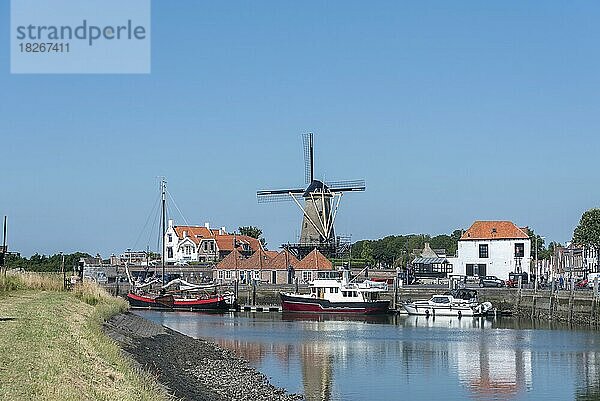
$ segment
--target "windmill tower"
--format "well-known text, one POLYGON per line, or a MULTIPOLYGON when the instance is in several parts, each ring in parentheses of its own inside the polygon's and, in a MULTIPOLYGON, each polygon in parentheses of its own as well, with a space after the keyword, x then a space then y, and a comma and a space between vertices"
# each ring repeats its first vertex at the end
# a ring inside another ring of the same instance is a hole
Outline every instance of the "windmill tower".
POLYGON ((257 192, 258 203, 266 203, 284 201, 293 201, 302 212, 303 218, 299 243, 284 245, 297 255, 303 257, 315 248, 327 255, 334 255, 339 247, 339 239, 335 235, 334 224, 340 202, 344 193, 349 192, 363 191, 366 189, 364 180, 329 181, 323 182, 314 178, 314 162, 313 133, 303 134, 305 169, 305 188, 300 188, 269 190, 262 190, 257 192))

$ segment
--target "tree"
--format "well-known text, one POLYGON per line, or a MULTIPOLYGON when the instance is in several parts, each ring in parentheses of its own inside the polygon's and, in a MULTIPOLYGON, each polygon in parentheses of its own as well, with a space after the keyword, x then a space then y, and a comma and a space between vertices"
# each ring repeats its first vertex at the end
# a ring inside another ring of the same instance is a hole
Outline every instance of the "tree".
POLYGON ((238 228, 239 232, 241 235, 245 235, 254 238, 259 239, 260 242, 263 248, 267 249, 266 248, 267 243, 265 239, 261 237, 262 233, 262 229, 259 228, 254 226, 243 226, 245 227, 240 227, 238 228))
POLYGON ((531 241, 531 257, 535 258, 536 244, 537 246, 537 256, 538 260, 545 259, 549 256, 548 252, 544 246, 544 240, 541 236, 536 234, 533 229, 527 228, 527 233, 531 241))
POLYGON ((372 247, 368 241, 364 241, 360 254, 360 258, 365 260, 366 265, 372 265, 374 264, 373 251, 372 247))
POLYGON ((594 249, 597 257, 598 265, 600 265, 600 209, 594 208, 583 213, 579 225, 574 229, 573 242, 576 244, 585 246, 594 249))
POLYGON ((254 226, 245 226, 243 227, 239 227, 239 232, 241 235, 245 235, 254 238, 258 239, 262 234, 262 229, 259 228, 254 226))

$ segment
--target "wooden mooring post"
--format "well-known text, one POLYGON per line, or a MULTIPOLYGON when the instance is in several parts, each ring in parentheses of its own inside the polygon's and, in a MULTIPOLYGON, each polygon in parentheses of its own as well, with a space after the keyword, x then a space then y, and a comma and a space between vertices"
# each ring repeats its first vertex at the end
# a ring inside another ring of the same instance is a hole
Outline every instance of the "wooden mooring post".
POLYGON ((568 322, 571 323, 573 319, 574 298, 574 294, 575 288, 574 283, 574 279, 575 278, 571 277, 570 282, 570 292, 569 299, 568 318, 568 322))
POLYGON ((548 312, 549 320, 551 320, 552 319, 554 310, 556 293, 556 284, 555 280, 552 280, 551 288, 551 292, 549 302, 548 312))

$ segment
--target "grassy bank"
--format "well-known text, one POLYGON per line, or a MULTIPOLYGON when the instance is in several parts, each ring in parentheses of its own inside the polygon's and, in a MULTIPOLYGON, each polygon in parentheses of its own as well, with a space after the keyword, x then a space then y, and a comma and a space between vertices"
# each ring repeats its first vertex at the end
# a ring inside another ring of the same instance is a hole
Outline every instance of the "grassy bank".
POLYGON ((100 330, 104 319, 128 308, 125 301, 112 297, 95 285, 85 284, 70 292, 61 291, 62 277, 31 275, 9 275, 0 279, 0 399, 17 400, 167 400, 167 396, 151 376, 135 369, 130 361, 124 357, 119 347, 100 330))

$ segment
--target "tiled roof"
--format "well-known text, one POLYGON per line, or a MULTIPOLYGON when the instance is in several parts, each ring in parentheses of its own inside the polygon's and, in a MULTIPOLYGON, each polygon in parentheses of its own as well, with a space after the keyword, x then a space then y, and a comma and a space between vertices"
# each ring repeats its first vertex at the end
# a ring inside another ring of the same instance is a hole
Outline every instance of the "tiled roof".
POLYGON ((253 252, 261 248, 259 240, 245 235, 236 235, 225 233, 221 234, 219 230, 215 229, 209 229, 204 226, 175 226, 174 229, 179 239, 183 239, 185 230, 187 233, 187 237, 198 244, 204 239, 212 239, 216 240, 219 251, 227 252, 233 250, 234 237, 237 242, 238 247, 247 244, 253 252))
POLYGON ((287 250, 282 250, 277 256, 272 259, 271 264, 271 268, 278 270, 286 270, 290 265, 295 268, 300 261, 292 254, 287 250))
POLYGON ((527 239, 530 237, 523 230, 510 221, 475 221, 470 228, 463 233, 461 240, 490 239, 527 239))
POLYGON ((232 250, 227 256, 216 265, 216 269, 241 269, 246 259, 236 250, 232 250))
POLYGON ((333 266, 331 262, 321 253, 316 249, 315 249, 304 257, 295 267, 296 270, 332 270, 333 266))
POLYGON ((179 239, 184 239, 184 231, 186 231, 189 238, 197 244, 204 238, 213 238, 214 234, 212 230, 210 230, 203 226, 175 226, 174 229, 179 239))
POLYGON ((243 268, 247 269, 258 270, 266 269, 270 268, 270 262, 272 258, 271 257, 268 252, 261 249, 255 252, 248 258, 243 261, 243 268))
POLYGON ((244 244, 248 244, 251 250, 255 251, 261 248, 259 240, 245 235, 236 235, 228 234, 220 235, 217 233, 215 237, 219 251, 229 251, 233 250, 234 245, 234 240, 237 241, 237 245, 238 247, 244 244))

